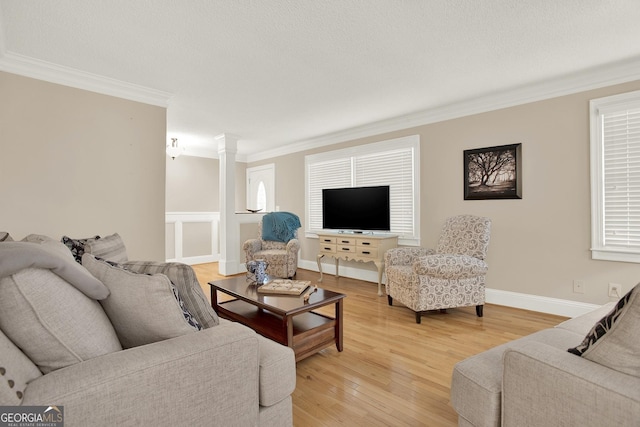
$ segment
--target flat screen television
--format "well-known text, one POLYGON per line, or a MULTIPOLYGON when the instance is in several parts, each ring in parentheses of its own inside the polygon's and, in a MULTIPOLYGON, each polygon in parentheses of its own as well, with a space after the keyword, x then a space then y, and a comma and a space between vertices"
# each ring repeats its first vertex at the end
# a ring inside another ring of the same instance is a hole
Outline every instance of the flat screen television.
POLYGON ((368 187, 355 187, 331 189, 322 189, 323 229, 334 229, 348 231, 390 231, 390 191, 389 186, 372 186, 368 187))

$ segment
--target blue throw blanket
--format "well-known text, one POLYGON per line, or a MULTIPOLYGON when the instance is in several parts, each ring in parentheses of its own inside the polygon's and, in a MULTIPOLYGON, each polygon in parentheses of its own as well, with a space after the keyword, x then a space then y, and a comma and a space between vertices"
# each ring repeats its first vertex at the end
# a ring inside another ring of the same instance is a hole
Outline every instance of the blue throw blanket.
POLYGON ((266 240, 283 242, 285 243, 296 237, 296 230, 301 227, 301 224, 298 216, 289 212, 273 212, 263 216, 262 233, 262 239, 266 240))

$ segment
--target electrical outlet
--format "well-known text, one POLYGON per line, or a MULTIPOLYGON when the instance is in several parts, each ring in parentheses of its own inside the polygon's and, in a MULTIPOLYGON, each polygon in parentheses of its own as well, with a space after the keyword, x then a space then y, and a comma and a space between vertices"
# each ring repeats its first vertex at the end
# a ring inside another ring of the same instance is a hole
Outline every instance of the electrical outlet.
POLYGON ((573 292, 583 294, 584 292, 585 284, 584 280, 574 280, 573 283, 573 292))
POLYGON ((618 298, 618 299, 622 297, 622 285, 620 284, 613 283, 609 283, 608 291, 608 295, 609 297, 618 298))

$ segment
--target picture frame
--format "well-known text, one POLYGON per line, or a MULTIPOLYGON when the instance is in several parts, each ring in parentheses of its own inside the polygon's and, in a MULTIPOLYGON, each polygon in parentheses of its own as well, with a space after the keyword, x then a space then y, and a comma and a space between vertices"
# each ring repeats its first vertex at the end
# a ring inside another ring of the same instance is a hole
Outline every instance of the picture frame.
POLYGON ((522 143, 465 150, 464 151, 464 200, 511 199, 522 199, 522 172, 521 159, 522 143))

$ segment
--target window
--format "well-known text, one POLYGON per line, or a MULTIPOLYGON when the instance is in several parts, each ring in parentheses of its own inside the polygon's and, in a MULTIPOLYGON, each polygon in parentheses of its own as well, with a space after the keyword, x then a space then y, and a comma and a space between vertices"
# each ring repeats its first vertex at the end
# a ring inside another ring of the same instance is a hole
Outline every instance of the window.
POLYGON ((254 209, 263 212, 270 212, 275 210, 275 196, 274 192, 275 174, 275 164, 268 164, 251 168, 247 168, 246 174, 247 190, 247 209, 254 209))
POLYGON ((322 189, 331 188, 386 185, 390 185, 391 225, 391 232, 399 235, 400 243, 406 245, 419 245, 419 219, 420 215, 419 184, 419 150, 420 142, 418 134, 412 136, 312 155, 305 156, 306 176, 306 233, 312 235, 322 229, 322 189))
POLYGON ((593 100, 590 103, 591 135, 592 240, 592 259, 633 262, 640 262, 640 91, 593 100))

